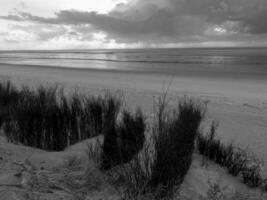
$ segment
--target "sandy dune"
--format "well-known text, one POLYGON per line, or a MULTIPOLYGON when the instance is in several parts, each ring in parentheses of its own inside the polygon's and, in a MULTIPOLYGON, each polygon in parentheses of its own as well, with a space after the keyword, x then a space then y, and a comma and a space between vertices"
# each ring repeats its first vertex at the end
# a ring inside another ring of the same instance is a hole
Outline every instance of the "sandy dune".
POLYGON ((124 72, 118 71, 103 71, 79 69, 27 66, 5 65, 0 65, 0 75, 2 78, 9 77, 16 82, 20 84, 29 84, 35 86, 41 84, 52 84, 57 83, 64 86, 69 90, 73 90, 79 88, 79 91, 97 94, 105 92, 107 90, 115 91, 119 90, 123 92, 127 105, 131 108, 138 106, 143 107, 149 115, 153 109, 153 103, 158 95, 161 95, 163 90, 171 83, 169 90, 169 97, 174 100, 178 97, 186 94, 209 102, 206 123, 214 119, 220 122, 218 133, 221 138, 226 141, 231 141, 251 150, 267 163, 267 80, 261 79, 228 79, 208 77, 184 76, 169 76, 158 74, 124 72))
MULTIPOLYGON (((158 74, 147 74, 124 72, 101 71, 25 66, 0 65, 0 73, 1 79, 10 78, 19 85, 25 84, 35 86, 41 84, 57 84, 65 86, 67 91, 72 91, 78 88, 82 92, 97 94, 110 90, 114 92, 119 90, 123 92, 125 100, 130 109, 140 105, 146 112, 148 116, 152 113, 155 100, 170 83, 169 94, 172 103, 180 96, 188 95, 208 102, 208 113, 205 121, 206 125, 213 119, 220 121, 219 137, 226 141, 231 141, 249 149, 267 162, 267 80, 244 80, 204 78, 190 76, 186 77, 181 76, 169 77, 158 74)), ((72 178, 84 176, 81 166, 70 168, 69 161, 74 157, 83 158, 87 141, 75 145, 62 152, 48 152, 18 145, 8 144, 1 135, 0 140, 1 165, 0 176, 0 199, 32 199, 36 198, 43 199, 77 199, 76 193, 84 192, 82 198, 87 199, 97 199, 110 197, 117 199, 118 195, 113 187, 106 182, 100 180, 105 180, 105 175, 101 173, 95 168, 94 163, 91 163, 91 181, 90 190, 82 186, 84 180, 78 183, 79 190, 66 182, 66 177, 72 178), (92 186, 99 185, 97 189, 92 186)), ((194 161, 183 185, 181 195, 190 199, 198 199, 206 194, 211 184, 218 183, 225 194, 229 194, 238 191, 248 191, 248 188, 232 177, 223 169, 208 161, 207 167, 202 167, 202 156, 194 155, 194 161)))
MULTIPOLYGON (((120 195, 117 190, 113 186, 109 184, 108 177, 103 173, 97 169, 95 163, 87 156, 86 152, 88 145, 93 144, 97 141, 102 141, 101 136, 78 143, 61 152, 48 152, 28 147, 21 145, 9 144, 2 135, 0 138, 0 150, 1 156, 0 163, 1 167, 0 174, 0 200, 25 200, 29 199, 56 200, 60 199, 69 200, 85 199, 88 200, 111 199, 115 200, 120 199, 120 195)), ((222 193, 229 197, 236 194, 236 192, 242 193, 259 195, 260 191, 249 189, 237 179, 229 175, 226 171, 215 164, 206 160, 205 165, 203 165, 203 159, 200 155, 194 154, 193 162, 182 186, 179 194, 182 199, 199 200, 207 195, 210 188, 215 184, 219 186, 222 193)))

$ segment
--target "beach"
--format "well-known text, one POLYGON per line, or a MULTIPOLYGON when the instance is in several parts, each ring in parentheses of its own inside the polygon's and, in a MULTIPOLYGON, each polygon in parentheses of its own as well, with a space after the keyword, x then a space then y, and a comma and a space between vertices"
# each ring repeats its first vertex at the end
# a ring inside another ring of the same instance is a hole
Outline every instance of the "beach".
POLYGON ((138 106, 142 107, 148 116, 152 114, 157 97, 161 95, 168 87, 168 96, 173 103, 178 97, 187 96, 202 100, 204 102, 208 102, 208 110, 203 129, 207 129, 212 120, 219 121, 218 137, 226 142, 231 142, 255 154, 267 164, 267 148, 266 144, 267 140, 267 79, 222 77, 221 78, 191 75, 169 75, 157 73, 144 73, 133 71, 121 71, 89 69, 84 69, 28 65, 0 64, 0 75, 2 80, 9 78, 15 83, 19 85, 29 85, 33 86, 58 84, 59 86, 63 86, 68 90, 73 91, 77 90, 82 93, 103 94, 108 91, 123 93, 127 107, 133 109, 138 106))
POLYGON ((147 199, 212 200, 267 200, 267 0, 244 1, 216 0, 106 0, 90 1, 78 0, 32 1, 2 0, 0 21, 0 200, 59 200, 115 200, 147 199))
MULTIPOLYGON (((67 95, 76 92, 91 95, 103 95, 110 93, 119 95, 122 99, 123 107, 132 111, 141 106, 150 127, 149 121, 155 113, 158 98, 167 92, 168 103, 173 106, 186 96, 200 101, 207 104, 207 112, 204 120, 200 128, 201 132, 208 132, 213 119, 219 123, 217 137, 225 144, 233 143, 234 147, 240 147, 246 151, 248 155, 253 154, 265 163, 262 171, 264 178, 267 173, 267 93, 265 69, 251 73, 251 69, 247 70, 241 69, 241 74, 235 69, 223 74, 224 67, 208 71, 190 66, 183 66, 171 67, 162 63, 163 67, 153 68, 151 63, 134 63, 135 68, 112 67, 119 63, 106 61, 91 61, 89 67, 73 67, 62 65, 56 66, 50 61, 42 64, 32 58, 24 62, 18 63, 8 62, 4 63, 0 61, 0 81, 11 80, 17 87, 28 86, 35 88, 41 85, 62 87, 67 95), (109 65, 110 64, 112 68, 102 68, 109 65), (144 70, 135 70, 143 66, 144 70), (33 60, 37 63, 29 62, 33 60)), ((120 195, 114 185, 109 182, 106 174, 98 168, 98 163, 87 153, 90 145, 100 144, 104 140, 102 135, 84 140, 68 147, 62 151, 46 151, 22 145, 8 142, 1 132, 0 137, 1 166, 0 181, 2 199, 47 199, 120 199, 120 195)), ((229 170, 202 156, 195 150, 190 168, 179 191, 180 198, 196 200, 203 199, 218 186, 218 193, 234 199, 243 199, 247 194, 256 199, 266 199, 266 194, 261 192, 259 188, 251 188, 242 183, 242 180, 229 174, 229 170)))

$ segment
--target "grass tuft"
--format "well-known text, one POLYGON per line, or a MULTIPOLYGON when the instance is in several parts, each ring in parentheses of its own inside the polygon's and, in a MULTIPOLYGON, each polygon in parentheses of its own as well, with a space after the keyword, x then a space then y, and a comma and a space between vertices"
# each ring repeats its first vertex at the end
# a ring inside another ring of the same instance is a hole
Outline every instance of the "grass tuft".
POLYGON ((16 105, 16 104, 18 101, 18 90, 9 80, 0 83, 0 127, 2 126, 5 121, 9 121, 10 119, 9 114, 12 109, 12 105, 16 105))
POLYGON ((151 137, 148 137, 145 142, 142 151, 133 158, 131 162, 119 167, 113 171, 113 175, 119 188, 123 188, 121 192, 123 199, 140 199, 144 198, 157 199, 168 199, 172 197, 175 189, 178 189, 188 171, 192 161, 192 156, 194 148, 195 140, 197 136, 199 127, 205 113, 205 109, 202 104, 201 104, 189 99, 185 99, 179 102, 173 113, 167 108, 167 104, 164 98, 160 98, 156 115, 151 131, 151 137))
POLYGON ((186 99, 179 102, 177 108, 172 112, 166 109, 166 104, 164 99, 160 101, 157 116, 157 125, 153 131, 155 148, 155 155, 152 170, 151 179, 148 185, 152 188, 158 189, 159 187, 163 190, 160 193, 164 196, 182 183, 188 171, 192 161, 192 156, 194 149, 195 140, 198 134, 198 130, 201 122, 205 114, 205 106, 193 100, 184 98, 186 99))
POLYGON ((122 114, 122 118, 119 123, 116 123, 116 116, 112 115, 112 120, 108 121, 111 123, 106 127, 108 128, 104 134, 103 153, 102 158, 103 162, 101 168, 106 170, 111 168, 119 164, 126 163, 130 161, 143 147, 144 142, 145 138, 145 119, 140 109, 138 109, 135 114, 132 114, 128 111, 124 111, 122 114))
POLYGON ((216 162, 218 164, 226 168, 231 175, 236 176, 240 176, 245 184, 252 188, 259 187, 264 187, 264 181, 261 175, 261 162, 253 156, 248 155, 248 153, 240 148, 236 148, 231 144, 226 145, 222 143, 219 139, 216 139, 216 130, 219 124, 213 122, 210 129, 209 133, 205 135, 203 134, 199 134, 198 139, 198 149, 201 154, 216 162))

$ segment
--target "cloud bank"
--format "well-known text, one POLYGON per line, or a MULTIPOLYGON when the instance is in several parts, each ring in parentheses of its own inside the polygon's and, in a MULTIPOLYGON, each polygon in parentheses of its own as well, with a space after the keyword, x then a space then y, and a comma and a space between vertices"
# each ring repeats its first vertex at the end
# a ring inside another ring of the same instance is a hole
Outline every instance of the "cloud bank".
POLYGON ((139 43, 156 45, 165 44, 209 42, 220 42, 225 41, 235 43, 254 41, 260 43, 267 40, 267 0, 133 0, 126 3, 117 4, 113 10, 106 14, 102 14, 95 12, 89 12, 77 10, 61 10, 55 13, 53 17, 45 17, 31 14, 30 12, 18 12, 0 17, 1 19, 16 22, 17 24, 30 23, 30 26, 13 26, 13 28, 22 31, 34 33, 39 40, 46 40, 62 36, 73 38, 82 41, 88 41, 94 39, 94 34, 99 33, 105 34, 101 39, 106 42, 113 42, 127 44, 139 43), (44 30, 44 26, 51 31, 44 30))

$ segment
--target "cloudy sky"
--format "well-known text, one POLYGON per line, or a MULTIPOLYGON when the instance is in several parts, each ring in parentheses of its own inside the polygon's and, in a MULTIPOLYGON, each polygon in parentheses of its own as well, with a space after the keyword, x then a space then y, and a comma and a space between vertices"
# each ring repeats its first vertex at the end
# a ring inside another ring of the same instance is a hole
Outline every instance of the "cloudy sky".
POLYGON ((131 48, 154 47, 195 47, 226 46, 267 46, 267 0, 1 0, 0 13, 0 49, 54 49, 77 48, 81 49, 86 48, 131 48))

